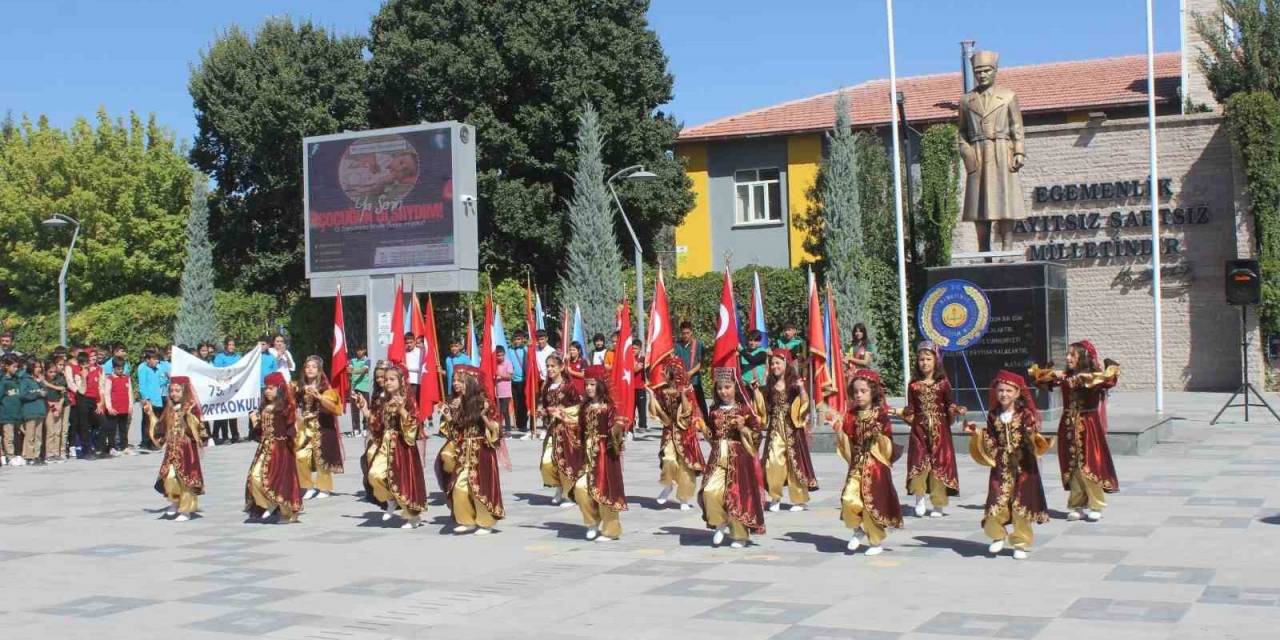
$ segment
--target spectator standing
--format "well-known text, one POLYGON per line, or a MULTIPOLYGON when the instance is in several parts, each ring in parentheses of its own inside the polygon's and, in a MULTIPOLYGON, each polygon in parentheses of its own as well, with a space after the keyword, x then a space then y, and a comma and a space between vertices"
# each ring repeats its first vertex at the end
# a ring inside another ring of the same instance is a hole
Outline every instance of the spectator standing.
MULTIPOLYGON (((239 442, 238 419, 225 419, 213 421, 213 439, 215 444, 232 443, 239 442)), ((236 342, 231 338, 226 338, 224 342, 224 350, 213 357, 212 364, 216 367, 223 368, 232 366, 239 361, 240 356, 236 351, 236 342)))
POLYGON ((607 353, 607 349, 605 345, 605 338, 602 333, 598 333, 593 336, 592 341, 593 347, 590 356, 590 365, 597 366, 604 366, 607 353))
POLYGON ((462 345, 461 341, 455 340, 449 344, 450 355, 446 359, 446 387, 452 394, 452 384, 455 366, 460 365, 467 365, 471 364, 470 356, 462 352, 462 345))
POLYGON ((0 461, 5 465, 22 466, 23 461, 15 455, 15 442, 16 430, 21 421, 22 405, 20 394, 21 385, 20 378, 25 377, 25 373, 20 371, 18 357, 11 353, 0 359, 3 370, 0 375, 0 436, 3 442, 3 457, 0 461))
POLYGON ((44 455, 47 462, 65 462, 68 446, 68 384, 66 376, 66 354, 58 354, 47 362, 44 384, 47 394, 46 398, 48 409, 45 425, 45 434, 44 455))
POLYGON ((6 331, 0 334, 0 358, 11 355, 21 358, 24 355, 14 349, 13 333, 6 331))
POLYGON ((114 373, 114 358, 118 356, 123 363, 122 368, 124 375, 128 376, 133 374, 132 366, 127 362, 127 351, 124 345, 120 343, 115 343, 110 348, 110 355, 105 358, 102 366, 104 375, 110 375, 114 373))
POLYGON ((549 334, 544 330, 537 330, 537 349, 535 355, 541 381, 546 381, 546 362, 548 357, 556 353, 555 349, 549 345, 549 334))
POLYGON ((526 330, 518 330, 513 333, 512 345, 507 352, 507 361, 511 364, 512 370, 511 384, 515 418, 514 429, 526 431, 530 428, 529 423, 529 408, 526 403, 525 396, 525 368, 528 348, 527 344, 528 336, 526 330))
POLYGON ((511 362, 506 356, 506 350, 499 344, 494 351, 496 368, 495 373, 497 401, 499 405, 498 409, 502 417, 504 430, 510 431, 512 414, 512 390, 513 367, 511 362))
MULTIPOLYGON (((264 335, 258 339, 257 347, 261 353, 261 375, 260 386, 265 386, 265 379, 272 373, 280 370, 277 359, 274 354, 274 349, 270 346, 271 340, 268 336, 264 335)), ((291 378, 290 374, 285 372, 280 372, 288 382, 291 378)))
MULTIPOLYGON (((144 359, 138 370, 138 395, 142 399, 145 413, 148 404, 156 415, 162 414, 168 389, 169 377, 168 367, 161 362, 158 351, 153 347, 144 351, 144 359)), ((155 447, 148 436, 146 420, 142 420, 140 439, 141 446, 153 451, 155 447)))
POLYGON ((20 379, 20 398, 22 402, 22 458, 28 464, 42 464, 41 449, 44 442, 44 425, 48 411, 46 398, 47 392, 44 386, 44 363, 35 358, 29 358, 26 363, 26 376, 20 379))
POLYGON ((114 438, 114 446, 111 451, 111 455, 120 455, 130 452, 127 433, 130 422, 133 386, 131 377, 126 373, 127 367, 122 356, 116 355, 112 357, 112 372, 102 375, 100 412, 105 416, 107 441, 111 442, 114 438))
POLYGON ((271 341, 271 346, 264 353, 264 360, 267 355, 272 356, 273 368, 268 370, 264 365, 263 374, 263 379, 273 371, 281 372, 287 382, 291 381, 292 373, 297 369, 291 352, 287 348, 284 336, 280 334, 275 334, 271 341))
POLYGON ((422 367, 422 349, 418 339, 410 332, 406 332, 403 337, 406 346, 405 357, 405 364, 409 386, 408 392, 415 401, 419 396, 420 375, 422 367))
POLYGON ((679 332, 679 338, 674 347, 675 354, 684 365, 697 402, 703 416, 707 416, 707 405, 701 377, 701 365, 703 354, 701 343, 694 337, 692 324, 688 321, 681 321, 679 332))
MULTIPOLYGON (((355 357, 348 362, 348 369, 351 377, 352 393, 363 397, 365 406, 371 406, 371 394, 373 379, 370 369, 370 361, 367 355, 367 348, 361 344, 355 348, 355 357)), ((352 432, 359 434, 362 430, 362 415, 357 402, 351 402, 351 420, 352 432)))
POLYGON ((639 430, 647 432, 647 419, 648 415, 647 398, 647 364, 645 360, 643 341, 637 339, 632 342, 634 357, 634 364, 632 380, 636 418, 636 424, 639 430))
POLYGON ((102 383, 104 376, 101 366, 96 360, 96 351, 90 350, 89 354, 81 354, 87 356, 87 361, 84 370, 84 380, 86 401, 84 405, 86 414, 87 442, 82 444, 82 456, 87 448, 90 459, 109 449, 109 436, 104 437, 104 429, 105 425, 102 409, 102 383))

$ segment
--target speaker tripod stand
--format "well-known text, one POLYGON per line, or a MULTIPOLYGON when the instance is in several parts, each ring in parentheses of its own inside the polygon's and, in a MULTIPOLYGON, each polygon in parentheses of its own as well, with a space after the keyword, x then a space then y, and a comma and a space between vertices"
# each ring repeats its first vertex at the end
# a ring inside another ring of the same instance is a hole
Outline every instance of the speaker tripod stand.
POLYGON ((1259 407, 1265 407, 1276 420, 1280 421, 1280 416, 1265 400, 1261 392, 1249 380, 1249 344, 1250 338, 1247 326, 1247 315, 1248 305, 1240 305, 1241 315, 1241 328, 1242 382, 1236 391, 1210 422, 1210 426, 1216 424, 1224 412, 1229 408, 1244 407, 1244 422, 1249 423, 1249 410, 1250 406, 1259 407), (1243 394, 1243 403, 1235 405, 1235 400, 1243 394), (1250 393, 1257 397, 1258 402, 1254 403, 1250 401, 1250 393))

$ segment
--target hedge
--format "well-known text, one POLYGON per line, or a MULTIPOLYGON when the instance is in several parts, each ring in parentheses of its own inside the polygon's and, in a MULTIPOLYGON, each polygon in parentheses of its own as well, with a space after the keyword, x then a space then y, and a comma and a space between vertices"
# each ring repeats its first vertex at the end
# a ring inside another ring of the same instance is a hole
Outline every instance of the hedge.
MULTIPOLYGON (((146 346, 171 342, 178 303, 178 296, 157 295, 147 292, 122 296, 95 304, 68 315, 68 340, 74 343, 122 343, 135 358, 146 346)), ((241 343, 254 340, 271 326, 279 314, 277 303, 267 294, 218 291, 215 295, 215 306, 220 336, 232 337, 241 343)), ((16 348, 28 353, 47 354, 58 344, 58 314, 44 314, 28 317, 3 312, 0 316, 0 326, 14 332, 16 348)))

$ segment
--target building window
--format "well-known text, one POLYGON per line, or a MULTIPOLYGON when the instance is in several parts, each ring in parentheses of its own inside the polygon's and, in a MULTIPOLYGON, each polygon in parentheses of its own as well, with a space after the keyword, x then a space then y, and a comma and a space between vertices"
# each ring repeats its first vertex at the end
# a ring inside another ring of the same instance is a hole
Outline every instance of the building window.
POLYGON ((736 193, 736 224, 770 223, 782 220, 782 212, 779 169, 774 168, 767 169, 753 169, 736 171, 734 176, 736 193))

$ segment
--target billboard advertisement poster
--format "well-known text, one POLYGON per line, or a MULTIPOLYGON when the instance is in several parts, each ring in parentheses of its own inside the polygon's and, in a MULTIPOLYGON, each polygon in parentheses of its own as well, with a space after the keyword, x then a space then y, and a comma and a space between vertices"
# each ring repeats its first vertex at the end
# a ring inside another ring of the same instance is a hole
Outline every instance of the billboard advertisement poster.
POLYGON ((459 262, 455 222, 453 129, 447 125, 422 125, 304 139, 308 275, 367 273, 394 273, 436 268, 449 269, 459 262))

